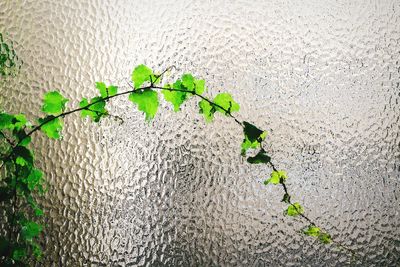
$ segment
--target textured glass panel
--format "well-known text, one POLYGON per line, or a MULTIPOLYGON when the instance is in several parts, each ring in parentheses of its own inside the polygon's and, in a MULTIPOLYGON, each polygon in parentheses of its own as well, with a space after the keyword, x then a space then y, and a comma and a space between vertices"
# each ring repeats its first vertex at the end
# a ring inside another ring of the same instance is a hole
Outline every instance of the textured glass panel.
MULTIPOLYGON (((79 98, 95 94, 94 82, 102 80, 124 86, 134 66, 143 63, 160 70, 171 65, 178 65, 178 71, 189 71, 207 80, 212 92, 229 91, 241 105, 240 118, 252 121, 270 131, 268 148, 280 168, 287 169, 290 176, 288 183, 295 198, 303 203, 310 216, 336 237, 362 255, 357 266, 398 266, 400 262, 399 180, 400 176, 400 2, 396 0, 370 1, 93 1, 85 0, 63 1, 4 1, 0 3, 0 31, 9 33, 24 64, 18 77, 1 84, 0 106, 11 112, 26 112, 31 119, 39 115, 42 95, 49 90, 59 89, 76 106, 79 98)), ((125 123, 106 120, 100 126, 80 120, 77 115, 67 118, 63 141, 52 141, 37 133, 34 142, 39 166, 46 171, 51 190, 39 202, 44 206, 46 217, 44 266, 345 266, 348 259, 344 254, 297 233, 305 224, 282 215, 281 188, 263 186, 261 182, 269 171, 267 167, 249 166, 240 156, 241 131, 233 121, 220 117, 212 124, 205 124, 193 101, 176 114, 165 102, 154 122, 146 123, 143 115, 126 100, 113 101, 112 113, 120 115, 125 123)))

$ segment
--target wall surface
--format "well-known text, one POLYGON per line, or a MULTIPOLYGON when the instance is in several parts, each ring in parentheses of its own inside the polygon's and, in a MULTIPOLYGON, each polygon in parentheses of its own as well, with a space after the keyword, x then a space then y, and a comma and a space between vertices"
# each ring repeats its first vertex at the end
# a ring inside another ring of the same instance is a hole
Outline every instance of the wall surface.
MULTIPOLYGON (((269 131, 268 150, 279 167, 289 172, 288 184, 294 198, 303 204, 309 216, 330 232, 335 239, 355 249, 361 255, 356 266, 400 266, 400 4, 399 0, 371 1, 326 0, 288 1, 109 1, 92 0, 51 1, 40 0, 20 1, 2 0, 0 4, 0 30, 16 42, 16 51, 24 62, 19 76, 1 85, 0 107, 11 112, 26 112, 31 119, 40 115, 41 96, 47 91, 57 89, 70 99, 69 107, 76 106, 81 98, 95 95, 95 81, 115 83, 125 90, 133 67, 143 62, 157 70, 176 64, 178 74, 187 71, 205 79, 212 95, 222 91, 230 92, 241 105, 239 118, 251 121, 269 131)), ((44 266, 348 266, 347 255, 297 232, 305 226, 301 221, 283 216, 282 188, 261 184, 271 170, 267 167, 247 165, 240 155, 241 131, 233 121, 219 115, 213 124, 205 124, 194 101, 188 102, 178 114, 165 101, 153 122, 145 123, 143 114, 124 98, 112 102, 111 112, 124 118, 124 124, 107 118, 99 127, 74 115, 65 120, 66 127, 61 141, 49 140, 39 133, 35 137, 37 164, 46 171, 50 189, 40 201, 44 208, 47 227, 42 242, 45 248, 44 266)))

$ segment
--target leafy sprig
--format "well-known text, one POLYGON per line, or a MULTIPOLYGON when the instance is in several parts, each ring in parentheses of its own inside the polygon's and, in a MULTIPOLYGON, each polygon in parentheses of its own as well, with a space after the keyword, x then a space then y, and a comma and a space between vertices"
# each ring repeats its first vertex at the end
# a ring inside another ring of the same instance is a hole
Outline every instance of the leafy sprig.
POLYGON ((238 120, 232 113, 240 111, 240 107, 230 94, 225 92, 218 94, 212 99, 204 95, 206 89, 204 80, 195 78, 192 74, 186 73, 174 82, 161 85, 164 74, 172 68, 168 68, 160 74, 156 74, 148 67, 144 65, 138 65, 133 71, 131 76, 132 82, 128 91, 118 92, 118 87, 100 82, 95 83, 100 94, 90 99, 84 98, 80 101, 79 108, 68 111, 64 111, 69 100, 56 91, 49 92, 44 95, 42 110, 47 115, 37 120, 38 124, 33 127, 28 121, 23 114, 16 114, 0 113, 0 139, 3 147, 1 157, 0 201, 9 202, 12 206, 8 212, 9 220, 8 237, 0 237, 0 263, 12 265, 25 265, 33 255, 35 259, 40 260, 42 250, 36 240, 43 229, 42 225, 29 219, 29 215, 23 212, 21 203, 25 203, 33 212, 34 216, 41 216, 43 212, 33 198, 34 194, 43 194, 46 189, 42 172, 34 166, 34 156, 32 151, 28 148, 32 135, 40 130, 50 138, 58 139, 62 136, 63 118, 73 113, 80 112, 82 118, 88 118, 94 122, 98 122, 110 115, 107 109, 107 104, 110 99, 124 95, 145 114, 145 120, 150 121, 156 116, 159 106, 159 90, 166 101, 172 105, 174 111, 179 111, 183 103, 193 97, 198 98, 199 111, 204 117, 206 122, 211 122, 214 118, 216 113, 232 118, 243 130, 243 141, 241 145, 241 155, 247 157, 247 162, 251 164, 265 164, 272 169, 271 175, 265 179, 264 185, 281 185, 284 192, 282 200, 288 206, 283 213, 288 216, 295 216, 304 220, 309 225, 301 231, 306 235, 315 238, 325 244, 333 243, 336 247, 348 251, 354 255, 354 251, 332 239, 331 235, 324 231, 306 215, 305 210, 299 202, 293 202, 286 184, 289 175, 283 170, 278 170, 272 162, 272 158, 262 146, 268 133, 249 122, 238 120), (247 156, 248 150, 255 150, 255 156, 247 156))

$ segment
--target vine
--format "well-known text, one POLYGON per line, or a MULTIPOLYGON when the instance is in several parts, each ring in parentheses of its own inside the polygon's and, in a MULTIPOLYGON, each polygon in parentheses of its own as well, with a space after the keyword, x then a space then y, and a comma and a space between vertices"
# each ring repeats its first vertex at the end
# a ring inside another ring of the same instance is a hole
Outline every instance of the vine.
POLYGON ((251 123, 237 119, 232 113, 240 111, 240 106, 229 93, 219 93, 212 99, 203 95, 207 91, 204 80, 195 78, 192 74, 187 73, 183 75, 173 83, 161 84, 165 73, 174 67, 168 68, 159 74, 154 73, 151 69, 144 65, 139 65, 132 72, 130 90, 118 93, 118 86, 97 82, 96 87, 100 94, 90 99, 84 98, 80 101, 78 108, 66 111, 66 106, 69 100, 56 91, 47 92, 44 96, 41 110, 47 115, 38 119, 36 125, 31 124, 23 114, 11 114, 4 112, 0 112, 0 156, 1 160, 0 171, 0 203, 6 208, 6 233, 0 236, 0 266, 26 266, 33 260, 40 260, 43 251, 37 241, 44 227, 37 221, 43 215, 43 211, 35 200, 35 194, 43 195, 47 188, 42 171, 34 166, 34 153, 28 148, 34 132, 41 131, 53 139, 60 139, 63 126, 63 118, 73 113, 80 112, 82 118, 88 118, 94 122, 98 122, 105 117, 110 115, 106 108, 108 102, 112 99, 124 95, 145 114, 145 120, 149 121, 155 117, 159 106, 159 91, 163 95, 165 100, 172 104, 174 110, 179 111, 183 103, 192 97, 199 98, 198 106, 207 123, 212 122, 215 114, 219 113, 233 119, 243 130, 243 141, 241 145, 241 155, 247 157, 248 164, 267 164, 272 170, 270 176, 264 181, 265 185, 280 185, 283 190, 282 202, 286 203, 287 207, 284 212, 288 216, 299 217, 308 224, 301 232, 315 238, 325 244, 333 243, 337 248, 346 250, 354 256, 354 251, 332 239, 331 235, 322 229, 306 215, 304 209, 299 202, 294 202, 286 184, 288 177, 286 172, 277 168, 263 146, 267 133, 251 123), (255 156, 246 156, 249 150, 255 150, 255 156))

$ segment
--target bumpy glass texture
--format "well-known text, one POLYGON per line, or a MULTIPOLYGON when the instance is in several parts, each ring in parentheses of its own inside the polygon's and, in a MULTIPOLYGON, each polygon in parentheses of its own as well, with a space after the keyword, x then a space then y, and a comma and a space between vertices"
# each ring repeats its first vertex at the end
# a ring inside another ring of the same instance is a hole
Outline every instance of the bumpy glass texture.
MULTIPOLYGON (((326 229, 339 241, 354 248, 361 256, 356 266, 400 266, 399 182, 400 176, 400 2, 396 0, 376 1, 93 1, 86 0, 54 1, 0 1, 0 30, 14 40, 16 51, 24 63, 18 76, 1 82, 0 107, 10 112, 25 112, 31 119, 40 115, 41 98, 46 91, 57 89, 72 100, 67 106, 77 106, 80 98, 95 95, 95 81, 105 81, 125 87, 134 66, 143 63, 159 70, 175 64, 180 72, 187 71, 205 79, 212 94, 227 90, 241 105, 240 118, 252 122, 269 131, 268 150, 279 168, 286 169, 289 175, 288 184, 294 198, 302 203, 308 215, 326 229)), ((349 260, 344 253, 298 233, 304 225, 300 220, 283 217, 282 188, 262 185, 270 169, 262 166, 249 166, 240 155, 241 131, 231 119, 219 117, 211 124, 205 124, 194 101, 185 105, 182 112, 176 114, 165 101, 153 122, 146 123, 143 115, 126 99, 112 101, 112 113, 123 117, 124 123, 108 119, 98 125, 82 120, 76 115, 66 118, 62 141, 50 140, 40 133, 35 135, 34 144, 38 165, 45 170, 50 189, 39 201, 45 209, 44 266, 347 266, 349 260)))

